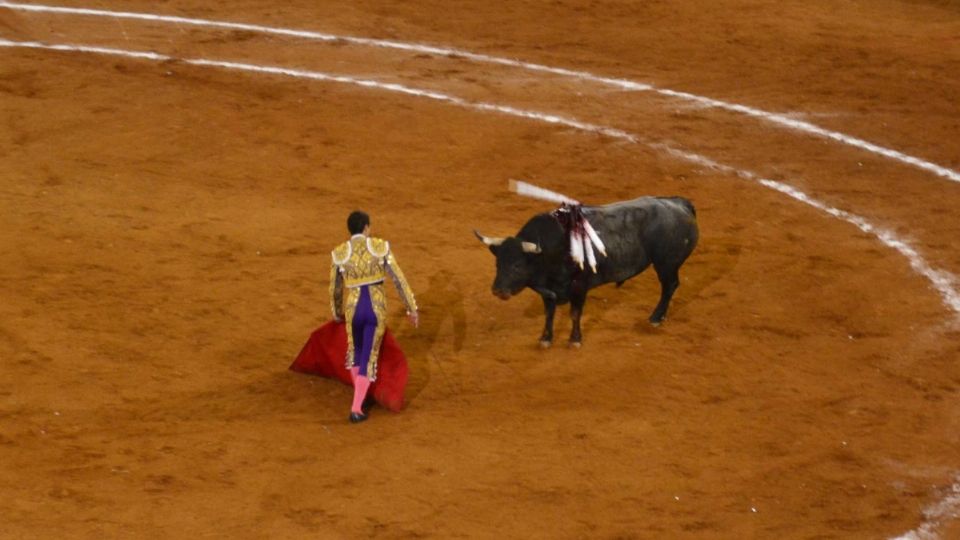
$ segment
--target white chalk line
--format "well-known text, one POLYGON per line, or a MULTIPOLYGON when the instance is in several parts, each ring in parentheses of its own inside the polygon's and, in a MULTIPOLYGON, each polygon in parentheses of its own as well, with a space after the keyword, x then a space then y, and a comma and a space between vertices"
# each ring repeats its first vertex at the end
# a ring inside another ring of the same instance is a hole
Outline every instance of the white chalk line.
POLYGON ((539 121, 603 135, 633 143, 643 144, 683 160, 753 181, 854 225, 862 231, 875 237, 882 243, 906 257, 915 271, 928 279, 940 295, 945 305, 960 316, 960 294, 955 287, 956 279, 951 273, 934 268, 907 242, 891 231, 874 225, 863 217, 830 206, 785 183, 763 178, 751 172, 719 163, 707 157, 661 143, 651 143, 622 130, 556 115, 485 102, 474 102, 439 92, 414 88, 399 84, 303 70, 197 58, 192 59, 178 58, 153 52, 144 52, 92 46, 22 42, 0 39, 0 47, 38 49, 99 54, 157 61, 175 61, 190 65, 222 68, 232 70, 278 75, 296 78, 348 84, 435 100, 471 109, 502 114, 539 121))
POLYGON ((788 129, 831 140, 891 159, 932 173, 955 182, 960 182, 960 172, 865 140, 821 127, 809 122, 747 106, 685 92, 662 88, 648 84, 617 78, 604 77, 590 73, 466 51, 453 48, 432 46, 421 44, 332 34, 259 25, 155 14, 43 5, 0 1, 0 7, 16 10, 34 12, 121 18, 255 32, 260 33, 334 42, 338 41, 360 45, 430 54, 459 57, 478 62, 502 65, 578 79, 630 91, 648 91, 697 104, 707 108, 715 108, 745 115, 788 129))
POLYGON ((960 477, 958 477, 945 498, 923 511, 925 521, 920 527, 890 540, 936 540, 940 537, 936 532, 943 522, 960 518, 960 477))

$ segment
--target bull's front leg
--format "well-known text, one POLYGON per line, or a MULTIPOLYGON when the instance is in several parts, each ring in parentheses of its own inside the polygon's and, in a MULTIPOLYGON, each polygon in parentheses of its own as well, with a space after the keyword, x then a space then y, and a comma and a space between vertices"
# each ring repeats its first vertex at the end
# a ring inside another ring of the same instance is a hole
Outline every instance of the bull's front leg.
POLYGON ((545 325, 539 343, 542 348, 548 348, 552 345, 553 337, 553 329, 554 317, 557 303, 555 294, 545 294, 541 291, 541 296, 544 304, 545 312, 545 325))
POLYGON ((586 298, 586 290, 581 291, 574 289, 571 295, 571 310, 572 328, 569 343, 570 348, 580 348, 582 344, 581 323, 581 318, 586 298))

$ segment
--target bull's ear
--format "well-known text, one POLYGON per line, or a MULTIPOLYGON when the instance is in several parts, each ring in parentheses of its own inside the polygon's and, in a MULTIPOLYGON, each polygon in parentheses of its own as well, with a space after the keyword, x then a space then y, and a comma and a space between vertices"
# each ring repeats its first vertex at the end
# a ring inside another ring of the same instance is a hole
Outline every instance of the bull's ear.
POLYGON ((492 253, 496 255, 499 247, 505 240, 505 238, 496 238, 486 237, 482 235, 476 230, 474 230, 475 236, 486 245, 487 245, 492 253))
POLYGON ((534 254, 538 254, 542 252, 542 251, 539 245, 531 242, 521 242, 522 248, 525 253, 534 254))

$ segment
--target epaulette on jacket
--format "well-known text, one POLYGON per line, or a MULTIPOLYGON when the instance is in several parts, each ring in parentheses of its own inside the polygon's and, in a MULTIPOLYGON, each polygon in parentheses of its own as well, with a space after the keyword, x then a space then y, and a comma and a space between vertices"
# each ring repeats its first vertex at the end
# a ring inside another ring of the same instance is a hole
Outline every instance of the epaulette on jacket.
POLYGON ((378 258, 385 258, 389 252, 389 242, 379 238, 367 237, 367 247, 371 254, 378 258))
POLYGON ((341 266, 348 261, 352 254, 352 247, 350 242, 348 241, 337 246, 332 252, 332 258, 335 265, 341 266))

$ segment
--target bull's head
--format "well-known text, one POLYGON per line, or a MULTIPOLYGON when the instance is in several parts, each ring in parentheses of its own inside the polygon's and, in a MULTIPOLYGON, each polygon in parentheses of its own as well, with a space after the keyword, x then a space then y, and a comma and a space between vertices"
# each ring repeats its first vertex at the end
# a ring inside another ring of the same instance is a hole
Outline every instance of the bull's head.
POLYGON ((505 300, 518 293, 526 287, 533 273, 534 268, 532 257, 538 256, 541 252, 541 248, 536 244, 513 237, 499 238, 486 237, 474 230, 476 237, 485 244, 496 257, 497 272, 492 288, 493 294, 505 300))

